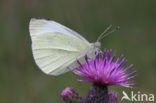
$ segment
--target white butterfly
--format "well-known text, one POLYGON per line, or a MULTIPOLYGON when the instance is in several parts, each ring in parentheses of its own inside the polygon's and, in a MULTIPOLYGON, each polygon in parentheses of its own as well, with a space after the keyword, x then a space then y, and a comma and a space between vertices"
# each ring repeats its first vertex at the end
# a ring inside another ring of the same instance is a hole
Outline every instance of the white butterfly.
POLYGON ((86 54, 90 57, 88 58, 93 58, 95 57, 94 52, 98 50, 100 50, 99 49, 101 45, 99 41, 102 36, 101 34, 99 38, 96 43, 90 43, 83 37, 79 34, 72 30, 54 21, 42 19, 36 19, 34 18, 30 20, 29 31, 30 29, 30 34, 32 42, 32 48, 33 56, 35 60, 36 63, 43 72, 50 75, 59 75, 68 71, 67 67, 72 68, 77 66, 76 59, 81 60, 83 60, 84 55, 86 54))

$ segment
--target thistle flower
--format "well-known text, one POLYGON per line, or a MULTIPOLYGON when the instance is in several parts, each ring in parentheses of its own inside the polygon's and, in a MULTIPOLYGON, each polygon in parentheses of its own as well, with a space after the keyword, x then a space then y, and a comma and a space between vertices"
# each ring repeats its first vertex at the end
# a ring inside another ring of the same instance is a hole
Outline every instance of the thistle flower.
POLYGON ((125 68, 124 67, 127 62, 123 55, 115 61, 114 60, 116 56, 116 50, 114 53, 112 57, 111 58, 112 50, 106 50, 105 48, 102 59, 101 57, 100 59, 100 52, 96 53, 96 55, 95 59, 91 60, 88 60, 88 58, 86 54, 85 59, 86 63, 82 64, 81 65, 80 61, 76 61, 79 63, 80 67, 73 70, 73 71, 75 74, 84 78, 84 80, 78 80, 81 81, 88 82, 92 82, 92 83, 105 86, 118 85, 125 87, 134 88, 131 86, 135 84, 134 81, 129 81, 130 79, 135 77, 137 75, 132 75, 136 73, 136 70, 130 73, 127 73, 127 71, 134 65, 132 64, 125 68))
MULTIPOLYGON (((130 79, 135 77, 136 70, 130 73, 127 73, 127 72, 131 67, 132 69, 133 64, 132 64, 127 67, 125 67, 125 63, 126 65, 127 61, 123 55, 120 56, 122 57, 117 58, 116 62, 115 60, 116 54, 116 50, 113 54, 113 56, 111 56, 112 52, 112 50, 107 50, 105 49, 101 59, 101 53, 99 52, 96 53, 96 57, 90 60, 88 58, 86 54, 85 59, 86 63, 81 64, 80 61, 76 61, 79 63, 80 67, 72 70, 75 74, 85 79, 83 80, 76 80, 83 82, 89 82, 93 83, 93 84, 90 89, 86 98, 84 99, 75 99, 74 100, 73 96, 69 96, 67 97, 71 97, 73 98, 69 98, 70 101, 69 101, 65 103, 118 103, 118 97, 117 93, 111 91, 110 93, 108 90, 108 86, 117 85, 125 87, 133 88, 133 85, 135 85, 134 81, 130 81, 130 79), (80 101, 78 100, 82 100, 80 101), (83 102, 82 101, 83 100, 83 102)), ((72 91, 71 90, 72 95, 73 95, 73 93, 75 98, 80 97, 79 95, 72 91)), ((69 94, 71 93, 66 93, 69 94)), ((65 99, 64 100, 65 102, 65 99)))
POLYGON ((71 88, 69 87, 68 87, 64 89, 61 94, 62 99, 67 103, 84 103, 84 101, 85 101, 83 97, 82 97, 71 88))
POLYGON ((61 94, 62 99, 64 100, 68 98, 72 98, 75 94, 77 95, 73 89, 69 87, 68 87, 64 89, 61 94))
POLYGON ((108 93, 109 97, 109 102, 112 103, 117 103, 118 101, 118 94, 113 91, 111 91, 108 93))

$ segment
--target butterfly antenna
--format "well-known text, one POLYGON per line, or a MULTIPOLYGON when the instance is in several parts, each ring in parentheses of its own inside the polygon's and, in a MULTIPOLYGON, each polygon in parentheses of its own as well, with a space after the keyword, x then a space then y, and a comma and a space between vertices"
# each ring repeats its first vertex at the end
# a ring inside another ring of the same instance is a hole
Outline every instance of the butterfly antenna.
POLYGON ((118 26, 109 32, 107 32, 108 30, 110 30, 111 27, 109 26, 108 29, 107 29, 102 33, 102 36, 101 35, 98 37, 97 41, 99 41, 110 34, 118 30, 121 28, 118 26), (109 27, 110 27, 110 28, 109 27), (106 32, 105 32, 106 31, 106 32))
POLYGON ((112 25, 109 25, 104 31, 102 34, 101 33, 97 40, 98 41, 100 41, 102 37, 107 31, 111 29, 112 25))

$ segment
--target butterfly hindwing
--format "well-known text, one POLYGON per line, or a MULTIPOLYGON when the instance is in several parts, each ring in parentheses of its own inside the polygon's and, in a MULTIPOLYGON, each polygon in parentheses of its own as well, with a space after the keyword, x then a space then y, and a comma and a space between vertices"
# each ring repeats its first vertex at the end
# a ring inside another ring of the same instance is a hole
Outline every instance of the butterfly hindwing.
POLYGON ((85 53, 90 50, 90 45, 85 41, 81 39, 76 36, 68 35, 70 34, 68 32, 65 32, 61 30, 50 30, 55 28, 51 28, 48 26, 46 25, 49 25, 46 20, 41 20, 41 23, 40 20, 34 21, 34 20, 30 22, 30 31, 32 42, 32 49, 34 58, 36 63, 43 72, 47 74, 54 75, 58 75, 63 73, 67 71, 67 67, 69 67, 75 63, 76 59, 79 59, 84 56, 85 53), (68 33, 68 34, 64 34, 67 33, 68 33))

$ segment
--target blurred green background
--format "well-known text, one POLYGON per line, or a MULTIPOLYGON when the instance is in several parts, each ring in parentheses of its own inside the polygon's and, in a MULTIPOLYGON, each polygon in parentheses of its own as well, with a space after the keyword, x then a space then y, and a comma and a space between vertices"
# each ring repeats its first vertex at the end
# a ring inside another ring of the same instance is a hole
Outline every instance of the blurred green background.
MULTIPOLYGON (((78 82, 73 79, 77 77, 72 73, 67 73, 63 75, 57 77, 51 76, 46 75, 39 70, 34 61, 32 55, 31 46, 31 42, 28 28, 30 19, 33 17, 45 18, 54 20, 65 25, 81 34, 88 40, 91 42, 95 42, 97 38, 105 29, 105 28, 111 24, 114 26, 120 26, 120 30, 107 37, 102 40, 102 48, 112 48, 113 50, 117 50, 118 55, 125 54, 128 59, 128 64, 134 63, 133 71, 135 68, 138 72, 138 76, 134 79, 137 81, 136 89, 130 89, 116 86, 110 87, 116 90, 122 97, 122 90, 130 92, 130 90, 139 91, 142 93, 156 93, 156 25, 156 0, 1 0, 0 3, 0 70, 0 103, 63 103, 60 97, 60 94, 63 89, 68 86, 72 87, 82 95, 85 96, 91 84, 83 83, 78 82)), ((123 102, 127 103, 127 101, 123 102)))

